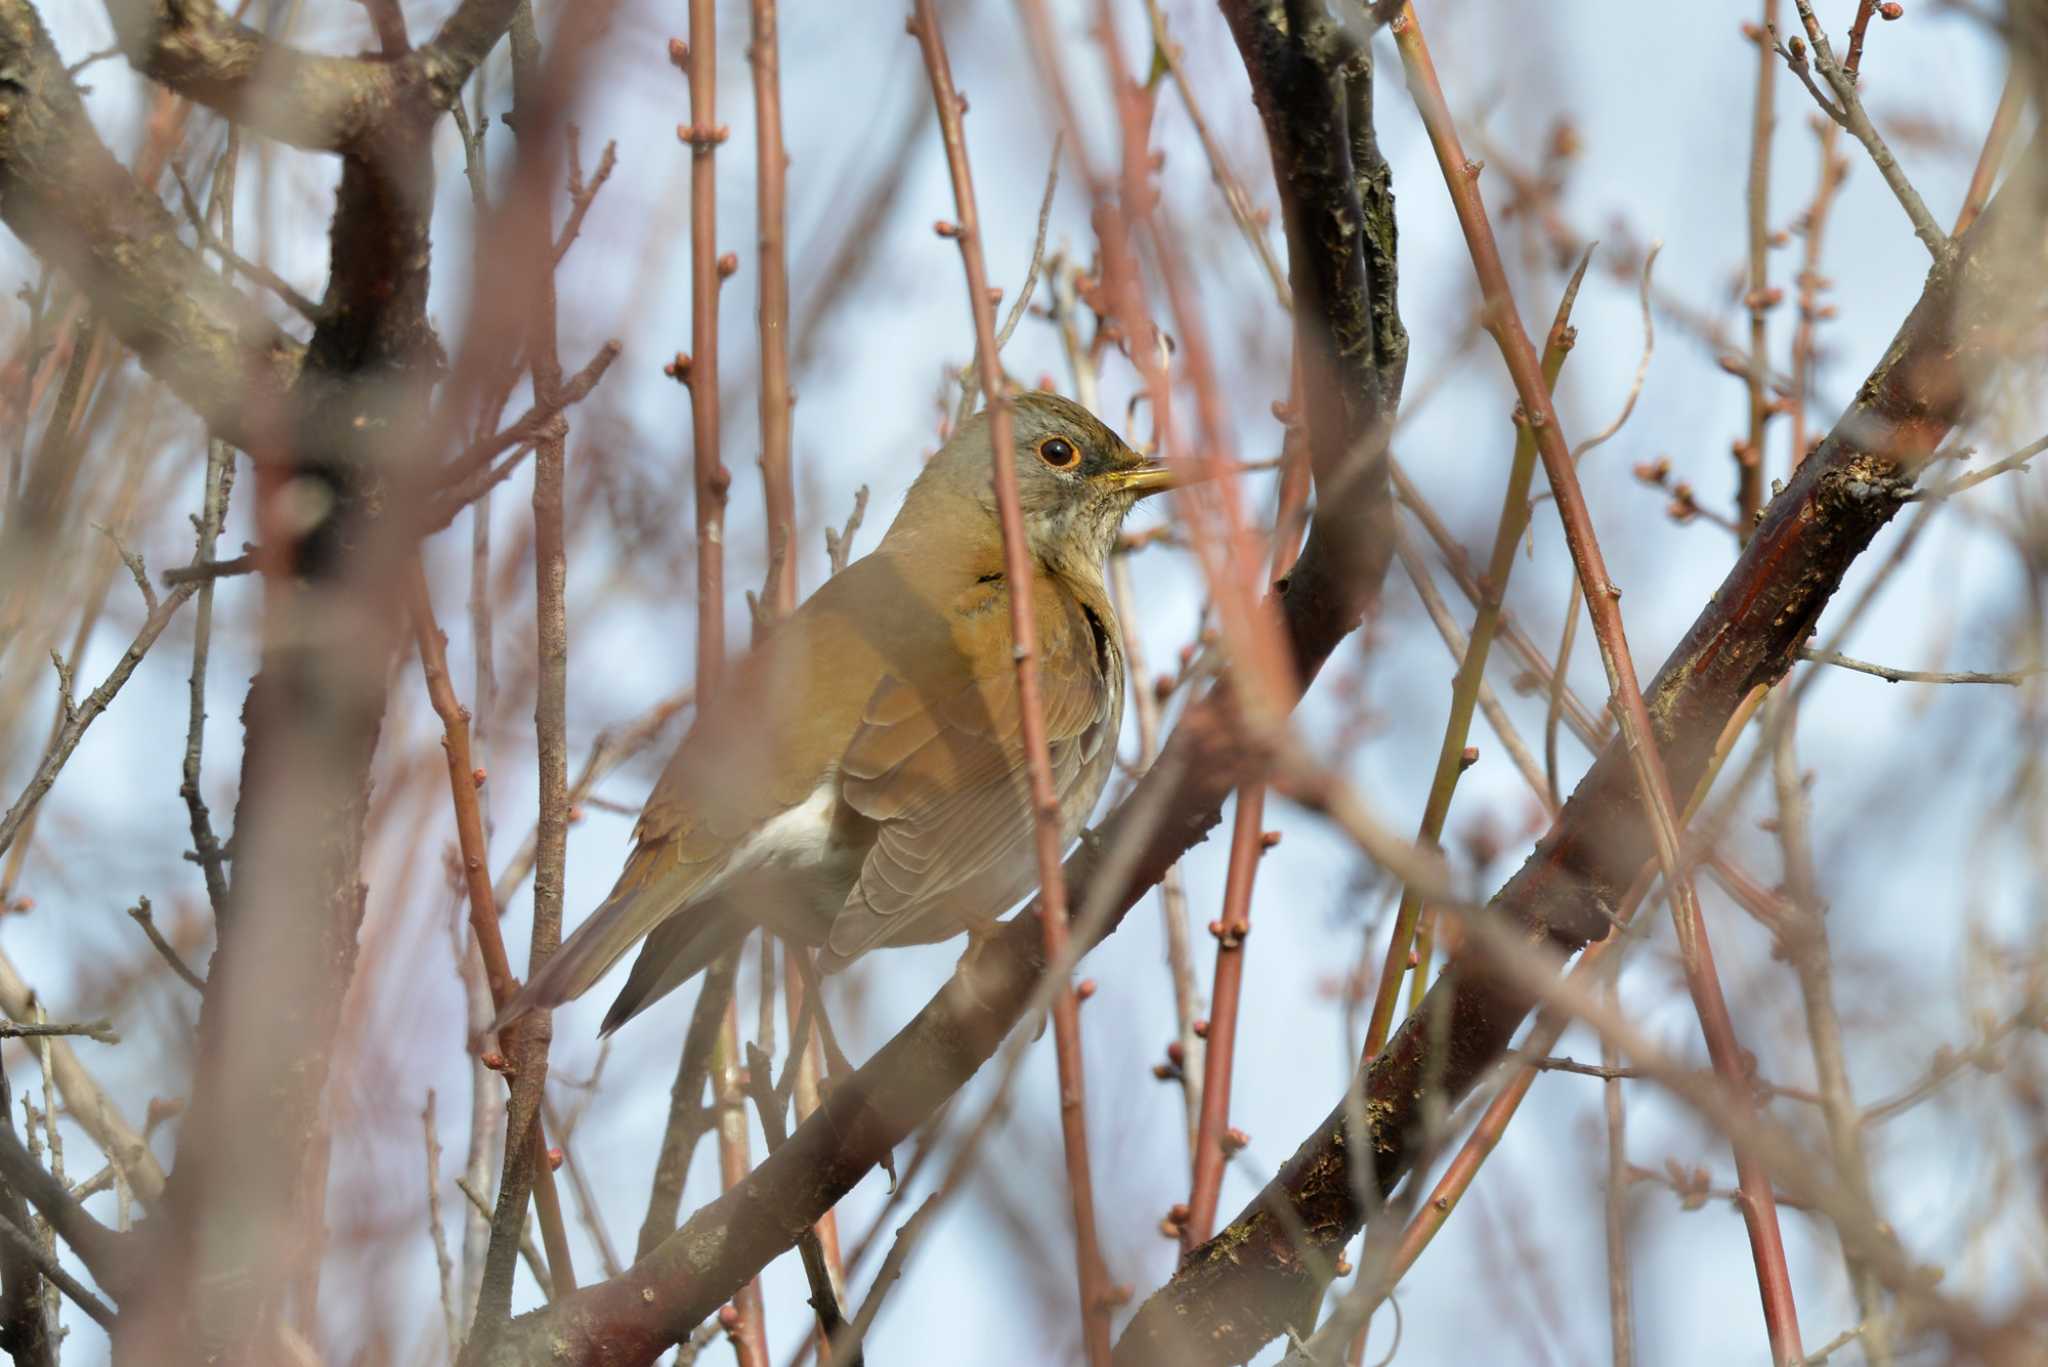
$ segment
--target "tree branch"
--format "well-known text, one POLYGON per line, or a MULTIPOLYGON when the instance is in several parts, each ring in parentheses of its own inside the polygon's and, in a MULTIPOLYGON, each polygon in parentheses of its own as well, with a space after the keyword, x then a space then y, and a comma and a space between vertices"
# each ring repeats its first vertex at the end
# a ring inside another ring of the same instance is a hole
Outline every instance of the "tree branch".
POLYGON ((249 413, 273 408, 297 377, 305 349, 267 321, 253 302, 209 271, 198 252, 179 240, 174 216, 115 160, 92 127, 77 91, 34 8, 24 0, 0 0, 0 213, 0 218, 38 257, 65 273, 148 372, 166 384, 223 438, 246 448, 250 443, 249 413))
POLYGON ((122 51, 136 71, 262 135, 308 150, 362 154, 398 124, 430 121, 451 106, 467 78, 507 29, 518 0, 465 0, 430 43, 392 60, 312 54, 272 38, 233 19, 210 0, 104 0, 122 51))
MULTIPOLYGON (((1991 310, 2038 300, 2043 282, 2009 232, 2037 220, 2043 145, 2038 139, 2025 164, 1947 261, 1935 264, 1922 296, 1849 410, 1771 504, 1735 566, 1645 693, 1655 737, 1675 787, 1695 784, 1725 723, 1752 687, 1782 678, 1848 567, 1885 525, 1947 431, 1962 418, 1968 389, 2002 356, 1991 310)), ((1342 1100, 1231 1225, 1193 1254, 1171 1281, 1142 1307, 1118 1347, 1121 1364, 1236 1362, 1283 1331, 1306 1329, 1335 1253, 1358 1231, 1364 1217, 1363 1186, 1389 1193, 1417 1158, 1425 1078, 1455 1102, 1498 1060, 1533 1003, 1526 990, 1486 963, 1461 962, 1438 983, 1361 1079, 1370 1134, 1353 1133, 1342 1100)), ((1624 747, 1615 741, 1604 751, 1526 864, 1493 899, 1491 914, 1567 953, 1608 932, 1612 910, 1652 848, 1624 747)))
MULTIPOLYGON (((485 1360, 490 1364, 646 1363, 684 1337, 875 1167, 990 1058, 1032 998, 1046 963, 1034 906, 1000 926, 978 954, 972 989, 956 977, 868 1063, 832 1089, 822 1106, 744 1182, 704 1208, 622 1274, 514 1321, 485 1360)), ((1345 149, 1318 174, 1306 172, 1290 217, 1290 240, 1309 243, 1292 253, 1299 336, 1322 375, 1343 377, 1332 401, 1311 405, 1308 432, 1320 498, 1307 545, 1277 597, 1284 636, 1293 648, 1295 687, 1304 690, 1337 645, 1365 618, 1392 552, 1385 447, 1406 366, 1406 338, 1396 311, 1391 194, 1384 164, 1371 155, 1370 126, 1354 123, 1345 149), (1312 246, 1342 230, 1348 208, 1352 229, 1337 237, 1338 252, 1312 246)), ((1099 940, 1215 824, 1232 789, 1262 776, 1265 757, 1241 734, 1227 685, 1192 703, 1154 766, 1063 866, 1070 904, 1099 940)), ((1326 86, 1320 96, 1334 108, 1338 95, 1326 86)))

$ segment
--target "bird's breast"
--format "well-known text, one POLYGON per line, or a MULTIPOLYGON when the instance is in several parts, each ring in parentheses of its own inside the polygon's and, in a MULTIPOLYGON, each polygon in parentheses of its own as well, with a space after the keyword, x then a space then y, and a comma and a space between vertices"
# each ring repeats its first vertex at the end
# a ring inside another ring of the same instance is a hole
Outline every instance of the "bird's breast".
POLYGON ((810 944, 821 943, 854 882, 873 835, 872 825, 842 803, 838 769, 835 765, 804 800, 755 827, 735 848, 718 887, 722 894, 746 897, 758 919, 783 934, 810 944))

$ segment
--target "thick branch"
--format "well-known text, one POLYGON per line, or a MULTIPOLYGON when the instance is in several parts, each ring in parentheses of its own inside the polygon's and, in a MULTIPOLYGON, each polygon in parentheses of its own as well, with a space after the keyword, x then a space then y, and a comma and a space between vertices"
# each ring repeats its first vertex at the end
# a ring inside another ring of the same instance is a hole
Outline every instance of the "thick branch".
MULTIPOLYGON (((978 953, 971 991, 956 977, 863 1068, 833 1089, 820 1109, 742 1184, 725 1193, 622 1274, 514 1322, 487 1360, 491 1364, 645 1363, 683 1337, 842 1197, 986 1062, 1031 1000, 1046 961, 1034 907, 1003 925, 978 953)), ((1294 293, 1313 316, 1353 321, 1303 326, 1302 343, 1316 350, 1320 374, 1345 376, 1343 402, 1315 410, 1308 430, 1321 499, 1307 546, 1278 597, 1300 689, 1365 615, 1380 581, 1358 567, 1385 564, 1392 552, 1381 544, 1385 442, 1400 388, 1407 347, 1394 305, 1391 199, 1384 166, 1367 159, 1371 128, 1354 121, 1352 136, 1299 218, 1310 232, 1334 229, 1349 203, 1356 222, 1358 196, 1369 200, 1368 231, 1344 238, 1341 263, 1318 249, 1295 253, 1294 293)), ((1219 689, 1190 707, 1153 768, 1063 867, 1078 925, 1099 925, 1098 938, 1113 932, 1127 910, 1215 825, 1231 790, 1262 773, 1261 758, 1239 733, 1228 691, 1219 689)), ((1348 115, 1357 121, 1364 109, 1354 86, 1348 115)))
POLYGON ((114 159, 90 124, 75 86, 33 7, 22 0, 0 0, 0 217, 33 253, 69 276, 125 345, 134 350, 144 367, 199 413, 218 435, 238 445, 249 445, 249 411, 273 408, 297 376, 304 349, 265 319, 256 306, 206 268, 199 254, 179 240, 173 215, 114 159))
POLYGON ((401 122, 430 121, 454 102, 463 83, 507 29, 517 0, 465 0, 431 42, 394 60, 311 54, 269 37, 233 19, 211 0, 104 0, 120 46, 135 70, 263 135, 309 150, 362 152, 401 122))
MULTIPOLYGON (((1683 790, 1696 783, 1724 723, 1750 689, 1783 676, 1848 567, 1892 516, 1945 433, 1962 418, 1968 389, 1997 361, 2004 331, 1990 309, 2039 297, 2043 282, 2027 253, 2000 224, 2037 222, 2038 175, 2018 175, 1946 263, 1937 263, 1920 299, 1848 412, 1767 509, 1744 553, 1645 694, 1656 738, 1674 785, 1683 790)), ((1391 1191, 1416 1158, 1425 1078, 1454 1103, 1499 1059, 1532 1004, 1525 991, 1478 963, 1464 963, 1445 975, 1372 1065, 1363 1083, 1370 1134, 1353 1134, 1342 1100, 1254 1201, 1141 1309, 1119 1345, 1119 1364, 1237 1362, 1289 1328, 1306 1332, 1333 1257, 1358 1230, 1365 1214, 1351 1156, 1359 1145, 1379 1193, 1391 1191)), ((1494 899, 1492 913, 1570 953, 1607 931, 1612 910, 1651 851, 1651 834, 1621 745, 1604 751, 1527 863, 1494 899)))

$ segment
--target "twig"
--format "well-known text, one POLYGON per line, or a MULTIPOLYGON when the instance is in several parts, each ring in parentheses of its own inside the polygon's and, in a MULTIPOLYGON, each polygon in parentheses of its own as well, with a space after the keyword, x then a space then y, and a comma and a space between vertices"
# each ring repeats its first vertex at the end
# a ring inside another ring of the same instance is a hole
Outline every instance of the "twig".
POLYGON ((1954 235, 1961 235, 1973 224, 1990 197, 1993 182, 2007 151, 2026 97, 2026 87, 2020 66, 2015 63, 2009 71, 1964 199, 1952 231, 1954 235))
POLYGON ((543 1115, 550 1133, 556 1136, 561 1168, 567 1175, 580 1220, 597 1249, 600 1266, 606 1278, 616 1277, 622 1269, 603 1217, 603 1212, 576 1156, 576 1147, 570 1140, 570 1130, 575 1118, 574 1112, 566 1122, 557 1112, 552 1101, 543 1099, 543 1115))
MULTIPOLYGON (((213 580, 209 577, 200 582, 195 609, 193 652, 189 686, 188 728, 180 791, 187 808, 194 849, 216 919, 225 911, 228 889, 223 855, 202 790, 206 697, 214 592, 213 580)), ((213 565, 214 549, 226 517, 235 473, 234 456, 224 441, 209 440, 202 510, 195 522, 196 542, 194 565, 201 568, 213 565)), ((204 990, 187 969, 180 976, 204 990)), ((153 929, 144 919, 145 930, 153 929)))
POLYGON ((1872 1322, 1868 1321, 1853 1326, 1840 1332, 1817 1350, 1803 1359, 1802 1367, 1823 1367, 1838 1352, 1866 1335, 1872 1327, 1872 1322))
POLYGON ((206 991, 206 980, 189 967, 175 949, 161 933, 155 924, 149 899, 145 896, 140 898, 137 905, 128 909, 128 915, 136 921, 152 945, 180 979, 202 994, 206 991))
MULTIPOLYGON (((1024 281, 1005 318, 995 335, 994 345, 999 356, 1034 297, 1044 256, 1050 214, 1058 179, 1059 165, 1064 136, 1062 129, 1055 137, 1037 218, 1032 252, 1024 281)), ((962 368, 959 376, 960 396, 955 406, 953 420, 956 427, 968 417, 982 388, 978 349, 976 357, 962 368)))
MULTIPOLYGON (((1069 931, 1062 853, 1061 810, 1053 783, 1038 677, 1038 645, 1029 586, 1037 580, 1022 520, 1013 450, 1010 401, 1001 372, 974 191, 962 123, 963 102, 955 89, 933 0, 917 0, 909 27, 923 54, 945 146, 959 223, 957 234, 977 340, 981 386, 989 400, 994 487, 1001 528, 1019 700, 1019 731, 1029 776, 1040 892, 1038 910, 1048 963, 1057 966, 1067 962, 1069 931)), ((1062 1137, 1075 1228, 1076 1258, 1084 1343, 1090 1367, 1107 1367, 1110 1357, 1110 1285, 1097 1242, 1092 1178, 1087 1145, 1078 1001, 1070 983, 1063 980, 1053 1000, 1052 1013, 1059 1081, 1062 1137)))
MULTIPOLYGON (((1611 1075, 1619 1056, 1611 1041, 1603 1036, 1601 1041, 1603 1069, 1610 1072, 1602 1087, 1607 1146, 1607 1177, 1603 1199, 1610 1316, 1610 1333, 1613 1367, 1631 1367, 1634 1347, 1630 1256, 1628 1247, 1626 1115, 1620 1077, 1611 1075)), ((1608 1001, 1618 1009, 1616 990, 1610 978, 1608 1001)))
POLYGON ((209 561, 171 568, 162 573, 162 581, 168 588, 199 584, 210 584, 220 579, 256 573, 261 566, 262 550, 251 547, 242 555, 225 560, 209 561))
MULTIPOLYGON (((745 1182, 752 1167, 749 1151, 736 999, 727 995, 711 1055, 711 1075, 714 1098, 714 1122, 718 1136, 718 1156, 722 1188, 729 1190, 745 1182)), ((738 1318, 728 1328, 740 1367, 768 1367, 764 1305, 758 1276, 739 1288, 731 1304, 738 1318)))
POLYGON ((1818 297, 1830 284, 1820 273, 1821 254, 1831 207, 1849 166, 1837 152, 1839 125, 1815 119, 1819 145, 1819 170, 1814 196, 1799 225, 1803 240, 1801 269, 1797 278, 1799 315, 1793 339, 1790 386, 1786 396, 1792 415, 1791 467, 1796 468, 1808 455, 1808 397, 1812 384, 1816 329, 1824 313, 1818 297))
POLYGON ((1205 1047, 1201 1108, 1192 1164, 1193 1172, 1185 1219, 1181 1220, 1180 1243, 1184 1252, 1207 1240, 1213 1231, 1223 1171, 1230 1156, 1242 1146, 1243 1134, 1228 1128, 1237 1023, 1242 990, 1245 939, 1250 931, 1250 902, 1253 883, 1265 848, 1263 823, 1266 785, 1251 783, 1238 790, 1221 912, 1210 928, 1217 946, 1205 1047))
MULTIPOLYGON (((1453 660, 1462 663, 1470 649, 1469 638, 1452 618, 1449 608, 1432 579, 1420 549, 1405 526, 1395 524, 1396 554, 1428 615, 1437 628, 1453 660)), ((1554 815, 1543 769, 1521 739, 1493 688, 1481 677, 1477 701, 1490 726, 1546 813, 1554 815)))
MULTIPOLYGON (((1520 420, 1484 583, 1488 594, 1477 609, 1469 642, 1452 684, 1450 709, 1416 841, 1429 849, 1439 845, 1457 784, 1466 766, 1463 757, 1469 739, 1471 722, 1519 544, 1531 518, 1529 495, 1538 456, 1534 433, 1528 422, 1520 420)), ((1375 995, 1364 1044, 1364 1057, 1377 1056, 1391 1027, 1400 988, 1414 949, 1417 988, 1425 987, 1432 948, 1417 941, 1417 925, 1423 909, 1419 889, 1404 886, 1375 995)), ((1564 291, 1547 338, 1541 365, 1546 386, 1554 386, 1576 337, 1569 316, 1592 257, 1588 248, 1564 291)))
POLYGON ((0 1216, 0 1238, 18 1255, 34 1263, 46 1280, 59 1289, 103 1328, 112 1330, 115 1318, 114 1311, 67 1271, 53 1254, 5 1216, 0 1216))
POLYGON ((579 236, 583 222, 597 194, 609 179, 616 165, 616 142, 608 139, 593 175, 586 183, 581 173, 579 131, 573 123, 565 130, 570 166, 569 198, 571 207, 553 247, 552 263, 558 267, 579 236))
POLYGON ((1798 657, 1811 662, 1831 665, 1874 676, 1892 683, 1980 684, 2017 686, 2043 672, 2040 668, 2003 672, 1938 672, 1897 669, 1856 659, 1831 651, 1802 647, 1798 657))
POLYGON ((249 260, 238 254, 231 242, 218 237, 210 230, 181 169, 174 161, 169 168, 180 192, 188 221, 193 226, 200 248, 214 252, 221 258, 224 276, 239 272, 270 291, 308 321, 320 323, 325 315, 323 306, 305 296, 261 263, 249 260))
MULTIPOLYGON (((1539 359, 1520 322, 1472 169, 1462 150, 1412 3, 1404 3, 1393 25, 1395 41, 1465 235, 1484 296, 1488 322, 1533 428, 1599 643, 1623 737, 1666 882, 1688 982, 1717 1073, 1739 1086, 1745 1068, 1702 924, 1696 890, 1684 867, 1668 777, 1636 676, 1618 608, 1619 591, 1608 574, 1554 406, 1543 383, 1539 359)), ((1744 1217, 1753 1248, 1774 1358, 1781 1361, 1800 1354, 1796 1311, 1770 1184, 1752 1149, 1738 1138, 1734 1147, 1745 1200, 1744 1217)))
POLYGON ((1828 101, 1810 79, 1804 45, 1796 36, 1788 47, 1780 43, 1776 49, 1813 94, 1823 111, 1861 142, 1910 219, 1915 232, 1937 262, 1947 258, 1949 242, 1863 108, 1853 73, 1842 70, 1808 0, 1793 0, 1812 47, 1813 64, 1832 91, 1838 104, 1828 101))
MULTIPOLYGON (((833 1344, 846 1322, 816 1226, 812 1224, 797 1236, 797 1245, 808 1283, 822 1343, 833 1344)), ((769 1153, 777 1151, 787 1139, 788 1093, 773 1082, 772 1060, 761 1048, 750 1044, 747 1048, 746 1090, 755 1104, 769 1153)), ((832 1355, 828 1367, 862 1367, 863 1353, 857 1338, 846 1353, 832 1355)), ((806 1031, 792 1037, 787 1080, 793 1082, 806 1031)), ((807 997, 806 1009, 815 1007, 816 997, 807 997)))
MULTIPOLYGON (((520 1255, 532 1274, 544 1298, 553 1300, 552 1280, 540 1250, 533 1240, 530 1231, 522 1230, 518 1243, 520 1255)), ((495 1212, 492 1205, 487 1201, 462 1177, 457 1177, 454 1183, 476 1210, 488 1221, 494 1218, 495 1212)))
MULTIPOLYGON (((476 773, 469 747, 469 715, 454 693, 447 662, 444 637, 435 620, 423 567, 415 554, 407 568, 409 607, 430 701, 444 728, 443 747, 448 770, 471 927, 496 1009, 502 1009, 516 988, 507 959, 487 867, 476 773)), ((509 1297, 511 1247, 487 1261, 483 1298, 509 1297), (492 1291, 494 1276, 500 1286, 492 1291)), ((545 1140, 537 1120, 528 1127, 535 1187, 553 1191, 552 1169, 547 1160, 545 1140)), ((550 1238, 550 1250, 567 1247, 565 1233, 560 1230, 559 1201, 537 1201, 544 1230, 551 1221, 559 1227, 550 1238)), ((518 1213, 494 1229, 493 1247, 498 1246, 501 1229, 523 1230, 526 1201, 521 1196, 518 1213)), ((480 1300, 475 1323, 485 1329, 503 1316, 504 1309, 490 1309, 480 1300)), ((507 1057, 518 1058, 517 1041, 502 1042, 507 1057)), ((534 1027, 531 1016, 512 1029, 521 1033, 534 1027)), ((508 1128, 508 1150, 515 1134, 508 1128)))
POLYGON ((1655 351, 1655 330, 1652 303, 1652 280, 1654 267, 1663 247, 1661 240, 1651 243, 1643 262, 1639 287, 1639 303, 1643 334, 1643 342, 1637 367, 1621 408, 1612 422, 1592 436, 1584 439, 1570 452, 1575 465, 1590 451, 1612 439, 1627 423, 1642 392, 1655 351))
MULTIPOLYGON (((1556 1062, 1549 1057, 1570 1021, 1569 1013, 1554 1010, 1543 1012, 1524 1043, 1519 1063, 1488 1105, 1468 1137, 1404 1231, 1386 1275, 1386 1285, 1393 1286, 1419 1256, 1447 1220, 1504 1133, 1545 1063, 1556 1062)), ((1591 987, 1606 971, 1601 962, 1624 945, 1623 935, 1649 889, 1655 861, 1641 868, 1615 912, 1616 929, 1588 946, 1566 979, 1574 989, 1591 987)), ((1714 785, 1736 740, 1740 737, 1765 691, 1758 689, 1724 729, 1687 810, 1688 822, 1714 785)))
POLYGON ((1843 65, 1844 72, 1853 81, 1860 79, 1860 64, 1869 24, 1879 8, 1879 0, 1858 0, 1857 11, 1851 23, 1847 50, 1843 65))
POLYGON ((1202 113, 1184 69, 1180 47, 1171 40, 1163 8, 1157 0, 1146 0, 1155 51, 1165 62, 1209 164, 1212 178, 1221 192, 1242 236, 1254 251, 1282 309, 1292 312, 1293 300, 1286 274, 1240 179, 1236 176, 1202 113))
POLYGON ((149 612, 127 649, 104 680, 82 700, 71 701, 68 665, 58 659, 63 708, 62 720, 31 779, 0 821, 0 854, 4 854, 54 782, 92 722, 103 713, 194 589, 188 585, 172 590, 149 612))
POLYGON ((787 157, 782 124, 777 0, 750 0, 749 60, 752 69, 756 134, 758 268, 757 307, 760 344, 759 408, 762 448, 760 457, 770 559, 762 599, 775 618, 786 617, 797 606, 796 521, 791 459, 793 392, 790 373, 786 190, 787 157))
MULTIPOLYGON (((687 689, 663 699, 617 733, 601 732, 594 740, 583 767, 567 793, 571 809, 586 802, 593 787, 616 770, 618 766, 647 748, 677 713, 691 704, 695 693, 687 689)), ((531 828, 493 883, 494 902, 501 907, 509 904, 519 887, 532 872, 537 851, 538 828, 531 828)))
MULTIPOLYGON (((1775 741, 1771 754, 1776 806, 1776 828, 1783 872, 1784 906, 1774 931, 1780 954, 1791 962, 1798 979, 1824 1123, 1838 1180, 1859 1209, 1876 1211, 1833 986, 1833 963, 1811 837, 1806 782, 1797 758, 1796 717, 1788 714, 1797 706, 1788 689, 1772 700, 1775 741)), ((1873 1323, 1883 1309, 1881 1282, 1844 1233, 1841 1250, 1860 1315, 1873 1323)), ((1877 1332, 1867 1345, 1872 1367, 1891 1367, 1892 1357, 1887 1336, 1877 1332)))
POLYGON ((853 1321, 847 1336, 856 1352, 878 1315, 887 1293, 901 1278, 909 1253, 923 1229, 935 1212, 946 1189, 942 1188, 928 1197, 899 1229, 868 1293, 853 1321))
POLYGON ((428 1228, 436 1259, 439 1292, 445 1328, 451 1353, 461 1341, 461 1320, 455 1306, 452 1290, 452 1263, 442 1223, 439 1180, 441 1154, 436 1121, 436 1092, 429 1088, 422 1114, 425 1150, 428 1228))
POLYGON ((1769 287, 1768 258, 1770 244, 1769 199, 1771 156, 1775 126, 1775 69, 1773 39, 1779 7, 1778 0, 1762 0, 1761 28, 1743 27, 1756 42, 1758 61, 1752 112, 1751 149, 1746 195, 1747 225, 1747 291, 1744 302, 1749 315, 1749 347, 1745 377, 1748 401, 1748 436, 1735 450, 1738 479, 1736 526, 1738 541, 1746 540, 1763 505, 1763 468, 1766 446, 1766 424, 1773 413, 1769 393, 1768 313, 1782 295, 1769 287))
POLYGON ((1903 495, 1902 501, 1941 502, 2008 472, 2027 469, 2032 460, 2048 450, 2048 437, 2043 437, 2003 459, 1981 469, 1931 488, 1911 491, 1903 495))
POLYGON ((862 484, 855 492, 853 504, 843 528, 836 532, 828 526, 824 533, 828 557, 829 573, 835 575, 844 570, 851 559, 852 538, 862 525, 870 494, 868 486, 862 484))
MULTIPOLYGON (((0 1339, 18 1367, 55 1367, 57 1357, 51 1319, 45 1312, 43 1283, 38 1262, 8 1248, 0 1248, 0 1339)), ((30 1209, 12 1180, 0 1177, 0 1216, 18 1228, 29 1228, 31 1221, 30 1209)), ((0 1129, 4 1129, 10 1141, 14 1140, 11 1093, 4 1070, 0 1068, 0 1129)))
POLYGON ((511 424, 479 440, 441 469, 435 480, 436 494, 427 501, 413 528, 423 536, 446 528, 463 508, 505 479, 528 450, 567 432, 561 414, 588 396, 622 351, 619 341, 607 340, 580 371, 557 383, 552 400, 539 400, 511 424), (496 467, 491 462, 508 451, 516 454, 496 467))
POLYGON ((89 1038, 101 1044, 118 1045, 121 1041, 120 1035, 114 1030, 110 1019, 102 1018, 94 1021, 70 1023, 19 1023, 0 1020, 0 1038, 45 1038, 57 1036, 75 1036, 89 1038))
POLYGON ((651 1185, 647 1210, 637 1239, 636 1258, 645 1256, 675 1231, 684 1181, 698 1142, 710 1127, 712 1116, 702 1103, 714 1045, 733 990, 738 956, 729 953, 716 960, 704 975, 681 1052, 667 1119, 651 1185))

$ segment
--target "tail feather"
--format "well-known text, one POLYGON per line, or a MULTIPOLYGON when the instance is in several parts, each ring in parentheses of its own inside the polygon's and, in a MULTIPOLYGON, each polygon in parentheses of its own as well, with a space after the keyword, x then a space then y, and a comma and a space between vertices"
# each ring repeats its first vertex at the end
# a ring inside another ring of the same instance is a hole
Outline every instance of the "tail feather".
POLYGON ((674 908, 664 899, 649 895, 646 888, 626 889, 622 884, 561 946, 506 1005, 492 1026, 499 1031, 533 1011, 552 1008, 579 997, 605 975, 633 944, 653 930, 658 933, 674 908))
POLYGON ((622 989, 600 1025, 600 1037, 607 1036, 661 998, 701 972, 725 953, 737 947, 754 925, 738 908, 716 897, 689 909, 687 914, 667 919, 649 934, 622 989))

